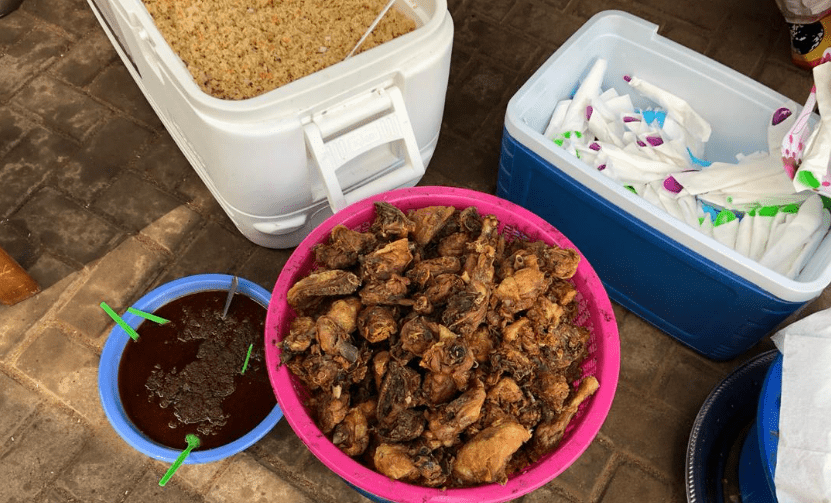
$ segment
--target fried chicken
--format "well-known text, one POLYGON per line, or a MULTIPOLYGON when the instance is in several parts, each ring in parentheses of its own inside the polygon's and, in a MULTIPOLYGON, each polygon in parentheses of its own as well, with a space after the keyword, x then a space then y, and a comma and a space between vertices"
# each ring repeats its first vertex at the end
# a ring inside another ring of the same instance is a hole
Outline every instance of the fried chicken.
POLYGON ((492 215, 480 215, 474 206, 460 210, 443 205, 404 211, 386 202, 375 202, 376 214, 366 233, 336 225, 326 243, 313 247, 318 268, 291 287, 286 298, 296 315, 280 344, 280 360, 308 389, 307 406, 320 430, 342 451, 390 478, 428 487, 458 487, 501 482, 557 447, 581 404, 597 390, 597 380, 583 375, 582 365, 588 353, 590 331, 575 324, 578 294, 571 279, 581 262, 578 252, 521 238, 492 215))

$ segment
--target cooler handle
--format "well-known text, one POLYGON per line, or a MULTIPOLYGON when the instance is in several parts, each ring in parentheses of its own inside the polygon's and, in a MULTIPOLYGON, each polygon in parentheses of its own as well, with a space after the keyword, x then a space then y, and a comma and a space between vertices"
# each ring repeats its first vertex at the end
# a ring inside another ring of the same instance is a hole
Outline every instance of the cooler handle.
POLYGON ((397 188, 414 179, 420 178, 424 173, 425 169, 400 90, 395 86, 386 89, 380 88, 355 99, 314 115, 304 129, 307 144, 324 185, 330 207, 334 213, 355 202, 378 193, 397 188), (344 194, 335 172, 350 160, 376 147, 396 141, 403 142, 404 165, 344 194), (386 110, 390 112, 355 128, 353 126, 386 110), (335 137, 331 136, 343 130, 347 131, 335 137), (324 142, 324 137, 330 138, 324 142))

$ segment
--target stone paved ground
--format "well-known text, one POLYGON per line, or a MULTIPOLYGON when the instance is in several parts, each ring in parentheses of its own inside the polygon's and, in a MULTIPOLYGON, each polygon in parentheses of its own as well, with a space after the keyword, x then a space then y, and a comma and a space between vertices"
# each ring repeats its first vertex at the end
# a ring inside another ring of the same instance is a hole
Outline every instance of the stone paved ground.
MULTIPOLYGON (((240 235, 176 147, 111 46, 84 0, 24 0, 21 8, 0 20, 0 245, 28 270, 44 289, 40 294, 13 307, 0 307, 0 502, 230 502, 234 501, 353 502, 365 501, 309 453, 284 420, 260 442, 239 455, 217 463, 184 466, 164 490, 156 483, 168 466, 148 459, 128 447, 110 428, 98 400, 96 382, 99 354, 112 324, 97 306, 102 300, 121 312, 150 288, 175 278, 198 273, 229 273, 248 278, 270 291, 291 250, 270 250, 253 245, 240 235)), ((608 9, 623 9, 658 24, 663 35, 719 61, 802 103, 811 85, 810 74, 790 65, 786 29, 773 0, 595 0, 451 0, 449 7, 456 27, 446 109, 438 147, 422 183, 463 186, 494 194, 502 124, 507 101, 549 55, 595 12, 608 9)), ((714 362, 697 354, 615 305, 622 348, 621 381, 612 409, 597 439, 570 469, 542 488, 520 499, 524 502, 681 502, 686 500, 683 478, 685 449, 694 417, 712 387, 742 362, 771 346, 768 340, 733 362, 714 362)), ((829 306, 825 294, 806 309, 806 313, 829 306)))

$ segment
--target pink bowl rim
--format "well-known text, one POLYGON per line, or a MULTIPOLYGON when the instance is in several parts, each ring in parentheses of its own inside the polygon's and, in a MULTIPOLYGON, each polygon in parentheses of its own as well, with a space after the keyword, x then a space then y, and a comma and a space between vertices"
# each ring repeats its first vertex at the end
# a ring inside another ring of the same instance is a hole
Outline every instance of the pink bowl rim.
POLYGON ((492 195, 464 188, 429 186, 420 186, 394 190, 375 195, 353 204, 322 222, 299 244, 284 266, 275 284, 266 317, 265 346, 269 377, 277 400, 287 421, 297 435, 321 462, 349 483, 375 496, 401 503, 439 502, 444 503, 497 503, 520 497, 544 485, 570 466, 591 444, 608 415, 617 387, 620 364, 620 341, 612 305, 601 281, 587 260, 572 242, 542 218, 516 204, 492 195), (463 208, 469 206, 498 206, 522 220, 525 227, 537 230, 537 236, 528 234, 532 238, 576 250, 582 257, 575 277, 582 275, 594 298, 589 308, 593 325, 593 338, 602 337, 602 351, 599 356, 595 376, 602 385, 586 404, 579 427, 569 433, 556 450, 504 484, 492 484, 468 488, 441 489, 421 487, 391 479, 364 466, 341 451, 317 428, 292 386, 292 375, 285 366, 277 366, 280 352, 275 343, 280 340, 278 311, 289 312, 284 294, 293 283, 295 276, 306 260, 312 247, 326 239, 335 225, 342 224, 352 228, 365 221, 365 211, 373 208, 376 201, 411 204, 415 207, 443 204, 463 208))

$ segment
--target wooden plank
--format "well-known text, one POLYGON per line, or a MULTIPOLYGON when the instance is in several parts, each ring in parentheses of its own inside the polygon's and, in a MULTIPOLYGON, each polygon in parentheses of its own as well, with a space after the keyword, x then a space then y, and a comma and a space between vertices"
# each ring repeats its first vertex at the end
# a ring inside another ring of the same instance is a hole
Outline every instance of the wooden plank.
POLYGON ((0 247, 0 303, 7 305, 13 305, 30 297, 41 291, 37 282, 9 255, 0 247))

